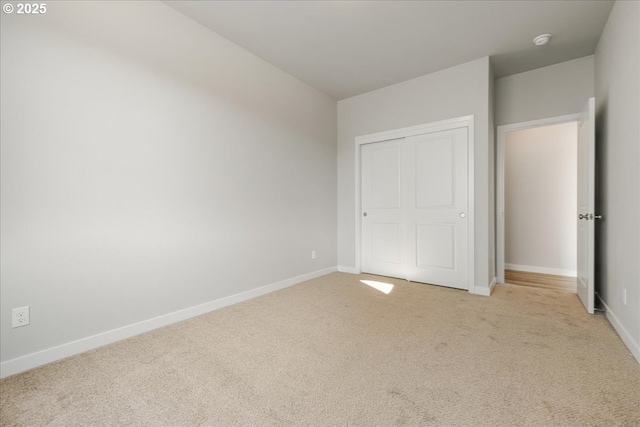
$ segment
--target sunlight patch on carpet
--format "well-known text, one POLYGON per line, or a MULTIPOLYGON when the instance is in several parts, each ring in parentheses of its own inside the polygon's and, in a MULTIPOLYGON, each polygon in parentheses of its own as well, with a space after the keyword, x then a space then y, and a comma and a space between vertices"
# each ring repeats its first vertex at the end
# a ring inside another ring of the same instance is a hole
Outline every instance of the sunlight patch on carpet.
POLYGON ((386 294, 389 294, 392 290, 394 286, 393 284, 382 282, 367 280, 360 280, 360 282, 386 294))

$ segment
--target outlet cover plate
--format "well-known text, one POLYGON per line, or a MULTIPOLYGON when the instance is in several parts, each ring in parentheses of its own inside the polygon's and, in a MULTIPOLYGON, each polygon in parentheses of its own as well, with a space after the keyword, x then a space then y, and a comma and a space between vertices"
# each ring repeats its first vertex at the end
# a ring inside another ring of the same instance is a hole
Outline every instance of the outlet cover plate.
POLYGON ((30 321, 29 310, 29 306, 20 307, 12 309, 12 328, 15 328, 24 326, 29 325, 30 321))

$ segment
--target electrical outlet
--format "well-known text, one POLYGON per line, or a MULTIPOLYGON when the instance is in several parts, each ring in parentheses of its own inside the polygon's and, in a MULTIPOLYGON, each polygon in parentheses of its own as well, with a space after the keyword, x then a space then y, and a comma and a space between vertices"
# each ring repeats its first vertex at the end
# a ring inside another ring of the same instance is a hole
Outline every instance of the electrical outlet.
POLYGON ((627 292, 626 288, 623 288, 622 291, 622 296, 623 304, 626 305, 627 305, 627 292))
POLYGON ((311 259, 316 259, 316 250, 312 250, 311 253, 311 259))
POLYGON ((29 310, 29 306, 23 306, 25 307, 16 308, 12 309, 12 328, 15 328, 24 326, 29 325, 30 321, 29 310))

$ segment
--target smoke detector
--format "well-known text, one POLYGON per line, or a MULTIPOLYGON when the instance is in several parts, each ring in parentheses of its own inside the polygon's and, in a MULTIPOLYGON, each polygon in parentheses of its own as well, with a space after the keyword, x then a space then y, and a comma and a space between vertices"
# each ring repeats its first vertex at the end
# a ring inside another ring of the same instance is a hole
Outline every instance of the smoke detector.
POLYGON ((536 46, 541 46, 546 45, 549 41, 551 37, 551 34, 543 34, 534 38, 533 41, 536 46))

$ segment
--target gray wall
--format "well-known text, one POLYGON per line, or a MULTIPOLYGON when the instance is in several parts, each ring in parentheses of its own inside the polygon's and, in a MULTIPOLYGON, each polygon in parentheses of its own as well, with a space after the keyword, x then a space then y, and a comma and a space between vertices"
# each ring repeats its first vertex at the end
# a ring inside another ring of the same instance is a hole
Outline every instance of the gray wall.
POLYGON ((2 229, 1 334, 2 361, 314 271, 336 266, 336 102, 197 24, 160 2, 62 2, 50 5, 46 15, 31 17, 2 14, 1 225, 2 229), (11 330, 10 308, 30 305, 32 325, 11 330), (318 259, 311 261, 310 250, 317 249, 318 259))
POLYGON ((497 126, 577 113, 581 111, 589 98, 594 96, 594 86, 593 55, 577 59, 502 78, 496 79, 496 98, 495 121, 497 126))
POLYGON ((489 270, 489 250, 493 236, 488 225, 495 220, 491 216, 490 176, 494 171, 490 169, 489 114, 490 71, 488 57, 474 61, 344 100, 338 102, 338 264, 345 269, 355 268, 355 136, 364 135, 468 115, 475 115, 474 167, 475 181, 475 250, 476 286, 486 288, 494 276, 489 270))
POLYGON ((605 219, 597 223, 598 249, 600 264, 596 266, 600 295, 610 309, 607 315, 640 362, 640 223, 639 219, 640 207, 640 2, 625 2, 617 1, 613 8, 598 45, 595 55, 595 81, 597 112, 596 116, 597 166, 599 177, 599 199, 596 207, 605 219), (627 305, 622 302, 623 288, 627 291, 627 305))

